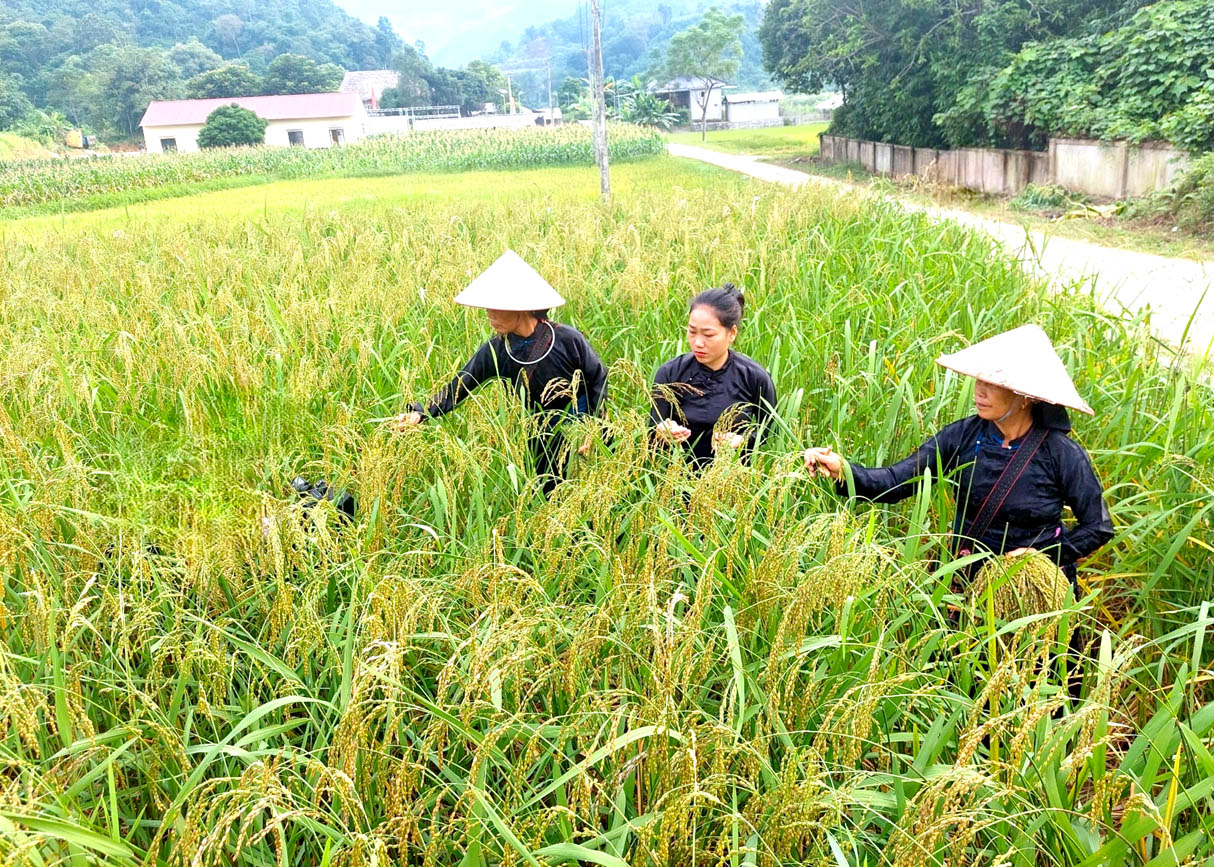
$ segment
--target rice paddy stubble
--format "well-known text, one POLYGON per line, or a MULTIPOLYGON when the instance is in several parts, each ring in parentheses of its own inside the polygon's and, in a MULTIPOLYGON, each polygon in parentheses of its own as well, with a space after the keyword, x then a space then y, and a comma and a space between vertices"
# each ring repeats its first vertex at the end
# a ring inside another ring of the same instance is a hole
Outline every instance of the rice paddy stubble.
POLYGON ((362 205, 329 214, 141 226, 119 238, 82 232, 5 240, 2 293, 0 554, 4 575, 2 847, 109 863, 540 863, 592 857, 607 864, 948 863, 1131 862, 1209 852, 1212 712, 1207 673, 1210 395, 1136 325, 1098 314, 1083 298, 1048 298, 979 239, 871 205, 747 187, 665 165, 666 185, 600 204, 543 194, 543 172, 505 176, 514 198, 436 197, 404 210, 362 205), (985 622, 974 633, 947 628, 939 563, 952 506, 936 483, 906 508, 848 510, 797 468, 796 446, 826 440, 857 459, 886 460, 969 409, 963 384, 931 363, 940 350, 1031 319, 1047 327, 1099 415, 1077 429, 1107 484, 1119 536, 1082 573, 1101 593, 1062 619, 1099 637, 1095 657, 1078 661, 1084 698, 1057 720, 1065 675, 1043 662, 1066 641, 1035 622, 985 622), (482 319, 448 300, 507 244, 518 250, 572 300, 561 316, 587 334, 613 368, 609 450, 598 422, 584 425, 595 446, 547 503, 527 475, 523 408, 501 389, 484 388, 455 415, 402 438, 367 423, 445 381, 485 335, 482 319), (698 480, 645 435, 645 381, 660 362, 681 350, 686 299, 731 277, 749 294, 738 349, 768 365, 782 393, 778 430, 754 466, 725 462, 698 480), (283 487, 296 472, 328 478, 360 495, 359 520, 346 528, 326 503, 304 512, 283 487))

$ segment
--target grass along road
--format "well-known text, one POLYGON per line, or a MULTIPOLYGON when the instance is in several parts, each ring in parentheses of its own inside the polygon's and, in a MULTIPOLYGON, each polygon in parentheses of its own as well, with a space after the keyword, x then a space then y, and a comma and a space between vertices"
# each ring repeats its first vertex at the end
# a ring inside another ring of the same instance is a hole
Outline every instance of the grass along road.
POLYGON ((708 133, 707 140, 702 143, 699 131, 673 133, 668 136, 669 142, 699 146, 727 153, 746 154, 772 158, 815 155, 819 152, 820 142, 819 135, 829 125, 825 122, 795 126, 769 127, 754 129, 721 130, 708 133))
MULTIPOLYGON (((1214 299, 1209 291, 1214 277, 1214 263, 1162 256, 1102 246, 1026 229, 1021 226, 976 215, 966 211, 907 202, 897 197, 881 196, 907 210, 926 214, 935 219, 947 219, 981 231, 998 240, 1028 271, 1047 280, 1055 289, 1067 289, 1079 284, 1088 284, 1103 306, 1113 311, 1150 312, 1150 322, 1157 334, 1175 345, 1186 344, 1195 355, 1209 355, 1214 341, 1214 299)), ((774 165, 752 155, 729 154, 697 146, 673 142, 669 146, 671 155, 699 160, 769 182, 797 188, 807 184, 856 192, 854 185, 774 165)))

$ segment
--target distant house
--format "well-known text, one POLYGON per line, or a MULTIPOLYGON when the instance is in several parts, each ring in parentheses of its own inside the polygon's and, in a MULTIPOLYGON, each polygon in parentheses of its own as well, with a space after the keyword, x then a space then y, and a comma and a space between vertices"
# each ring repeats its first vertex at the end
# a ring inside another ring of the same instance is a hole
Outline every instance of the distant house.
POLYGON ((726 119, 731 123, 747 123, 780 122, 780 102, 784 94, 779 91, 765 91, 767 92, 732 93, 725 95, 726 119))
POLYGON ((268 121, 265 139, 266 145, 323 148, 359 141, 366 135, 367 113, 357 93, 331 93, 282 95, 186 100, 152 101, 141 121, 147 153, 157 153, 167 151, 198 152, 198 134, 210 113, 220 106, 235 104, 248 109, 268 121))
POLYGON ((708 83, 705 79, 697 77, 678 77, 655 92, 665 97, 673 109, 687 109, 692 122, 697 123, 704 119, 711 121, 720 121, 725 119, 723 106, 725 89, 734 89, 732 85, 717 84, 713 89, 701 116, 701 108, 705 93, 708 89, 708 83))
POLYGON ((369 111, 378 110, 380 101, 385 90, 398 87, 400 74, 394 70, 364 70, 346 72, 339 88, 340 92, 357 93, 362 101, 365 109, 369 111))

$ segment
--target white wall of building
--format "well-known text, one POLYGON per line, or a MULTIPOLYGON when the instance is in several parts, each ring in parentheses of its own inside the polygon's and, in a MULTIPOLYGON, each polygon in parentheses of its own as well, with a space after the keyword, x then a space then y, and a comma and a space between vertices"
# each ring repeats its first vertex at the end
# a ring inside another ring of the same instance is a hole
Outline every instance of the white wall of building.
MULTIPOLYGON (((722 97, 723 91, 719 88, 713 88, 704 114, 708 121, 719 121, 724 119, 722 97)), ((700 122, 703 118, 701 112, 701 107, 705 92, 704 90, 689 91, 690 99, 690 115, 692 122, 700 122)))
POLYGON ((775 120, 780 118, 778 102, 750 102, 734 103, 727 103, 727 119, 731 122, 753 122, 775 120))
POLYGON ((265 143, 270 146, 290 146, 290 132, 302 134, 304 148, 326 148, 339 143, 349 144, 359 141, 365 137, 365 122, 361 119, 351 116, 338 118, 295 120, 273 120, 267 126, 265 143), (333 142, 331 130, 341 132, 342 142, 333 142))
POLYGON ((415 131, 429 131, 500 128, 515 129, 538 126, 537 120, 543 116, 528 112, 516 114, 491 114, 454 118, 414 118, 413 127, 415 131))
POLYGON ((145 127, 143 131, 145 142, 145 148, 148 153, 160 153, 167 149, 162 147, 162 140, 172 139, 175 143, 177 152, 195 152, 199 150, 197 140, 201 125, 184 126, 145 127))
POLYGON ((410 132, 409 117, 402 115, 395 115, 379 116, 369 115, 365 122, 365 136, 389 134, 405 135, 410 132))
MULTIPOLYGON (((322 119, 274 120, 267 125, 265 143, 271 146, 290 146, 291 131, 302 135, 304 148, 326 148, 334 145, 333 130, 341 130, 341 143, 348 144, 362 140, 367 134, 367 117, 363 115, 322 119)), ((177 152, 195 152, 199 150, 197 141, 202 124, 183 126, 148 127, 144 129, 145 148, 148 153, 161 153, 164 149, 162 142, 167 139, 174 139, 177 152)))

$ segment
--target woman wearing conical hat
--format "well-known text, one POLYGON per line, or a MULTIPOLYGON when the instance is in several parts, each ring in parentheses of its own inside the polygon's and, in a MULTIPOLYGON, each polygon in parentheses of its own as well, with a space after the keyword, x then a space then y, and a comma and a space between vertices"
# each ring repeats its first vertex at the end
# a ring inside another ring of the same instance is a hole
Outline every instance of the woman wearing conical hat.
POLYGON ((891 466, 871 468, 848 462, 829 448, 810 448, 803 455, 808 468, 835 480, 839 494, 847 494, 849 477, 856 495, 874 502, 894 503, 915 493, 915 480, 930 470, 937 479, 953 475, 957 486, 957 512, 953 523, 954 551, 958 556, 980 550, 1001 554, 1037 550, 1050 556, 1074 582, 1077 561, 1108 543, 1114 532, 1100 483, 1085 450, 1068 436, 1071 426, 1066 407, 1093 414, 1076 389, 1044 331, 1029 324, 991 338, 956 353, 938 358, 939 365, 976 379, 974 398, 976 414, 946 426, 907 458, 891 466), (1063 506, 1070 507, 1076 522, 1069 528, 1063 523, 1063 506))
POLYGON ((556 429, 561 420, 571 415, 598 414, 606 398, 607 370, 585 337, 574 328, 550 320, 548 310, 566 303, 553 287, 513 251, 508 250, 453 300, 465 306, 484 309, 495 336, 483 343, 455 377, 426 404, 415 403, 394 421, 394 428, 402 431, 450 412, 481 384, 492 379, 503 379, 519 388, 530 411, 544 415, 529 445, 547 495, 564 474, 556 429))

